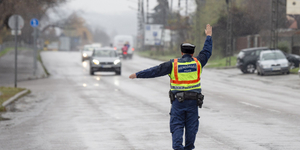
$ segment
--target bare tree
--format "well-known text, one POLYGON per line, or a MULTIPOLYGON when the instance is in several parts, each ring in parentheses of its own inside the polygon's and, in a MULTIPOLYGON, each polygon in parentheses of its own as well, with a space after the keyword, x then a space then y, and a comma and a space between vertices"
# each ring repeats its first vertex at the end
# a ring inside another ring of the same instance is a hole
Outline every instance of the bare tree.
MULTIPOLYGON (((0 3, 0 37, 6 38, 3 36, 6 36, 6 32, 8 32, 8 19, 11 15, 16 14, 21 15, 24 19, 24 21, 28 24, 25 24, 23 32, 20 39, 26 42, 31 43, 30 39, 32 39, 31 37, 32 29, 28 23, 30 19, 34 18, 41 19, 45 14, 48 9, 58 5, 61 3, 67 1, 65 0, 2 0, 0 3)), ((0 38, 0 42, 1 42, 1 38, 0 38)))

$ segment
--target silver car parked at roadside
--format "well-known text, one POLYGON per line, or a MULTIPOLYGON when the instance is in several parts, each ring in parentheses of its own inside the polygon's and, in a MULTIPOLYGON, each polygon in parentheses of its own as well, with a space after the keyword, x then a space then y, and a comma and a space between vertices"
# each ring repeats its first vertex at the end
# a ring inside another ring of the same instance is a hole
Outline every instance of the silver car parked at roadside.
POLYGON ((283 73, 289 74, 289 63, 282 51, 278 50, 269 50, 261 52, 259 58, 257 62, 257 74, 260 75, 268 74, 272 73, 276 73, 285 74, 283 73))

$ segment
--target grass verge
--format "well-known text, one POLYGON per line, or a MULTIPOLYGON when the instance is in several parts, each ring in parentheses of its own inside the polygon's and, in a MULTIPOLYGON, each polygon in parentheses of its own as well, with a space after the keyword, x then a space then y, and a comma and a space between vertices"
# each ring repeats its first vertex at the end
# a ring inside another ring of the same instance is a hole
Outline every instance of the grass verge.
MULTIPOLYGON (((0 57, 1 57, 7 53, 8 52, 12 50, 16 50, 15 49, 14 47, 8 47, 6 48, 2 51, 0 51, 0 57)), ((26 50, 27 48, 22 47, 18 47, 18 51, 21 50, 26 50)))
POLYGON ((299 68, 292 68, 294 69, 290 69, 290 73, 293 74, 298 74, 299 68))
POLYGON ((3 49, 5 50, 0 51, 0 57, 1 57, 11 50, 14 49, 9 47, 7 48, 3 49))
POLYGON ((38 62, 39 60, 44 70, 48 77, 50 74, 47 69, 44 65, 40 54, 42 52, 40 51, 39 50, 38 56, 37 60, 38 58, 38 62))
MULTIPOLYGON (((206 67, 209 68, 221 68, 226 67, 226 58, 221 58, 223 59, 210 59, 207 64, 206 67)), ((237 58, 236 56, 232 56, 231 59, 231 63, 230 67, 235 67, 237 58)))
MULTIPOLYGON (((17 94, 18 93, 24 90, 25 90, 25 88, 21 88, 5 87, 0 87, 0 93, 1 91, 0 100, 0 112, 3 111, 5 111, 5 107, 2 106, 2 104, 10 98, 17 94)), ((27 92, 26 94, 28 94, 27 92)))

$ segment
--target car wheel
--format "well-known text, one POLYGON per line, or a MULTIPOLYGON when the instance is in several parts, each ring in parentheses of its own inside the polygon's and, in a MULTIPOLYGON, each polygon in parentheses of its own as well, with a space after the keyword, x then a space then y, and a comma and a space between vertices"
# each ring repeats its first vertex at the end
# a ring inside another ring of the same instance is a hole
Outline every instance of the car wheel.
POLYGON ((290 71, 287 71, 286 73, 287 75, 290 74, 290 71))
POLYGON ((260 75, 260 73, 257 69, 257 75, 260 75))
POLYGON ((247 71, 242 69, 241 68, 242 73, 245 73, 243 74, 247 73, 247 71))
POLYGON ((93 72, 92 68, 90 68, 90 75, 94 75, 94 70, 93 72))
POLYGON ((254 73, 256 69, 255 70, 255 65, 250 63, 250 65, 249 63, 246 67, 246 71, 249 73, 254 73))

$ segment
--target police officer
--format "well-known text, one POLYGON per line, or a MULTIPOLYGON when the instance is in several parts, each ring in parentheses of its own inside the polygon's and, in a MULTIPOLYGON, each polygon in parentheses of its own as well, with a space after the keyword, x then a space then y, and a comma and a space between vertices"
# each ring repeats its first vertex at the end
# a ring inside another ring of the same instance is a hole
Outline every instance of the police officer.
POLYGON ((201 93, 201 87, 200 76, 203 68, 206 64, 212 53, 212 27, 208 24, 205 31, 207 37, 202 51, 201 51, 197 57, 193 57, 195 46, 191 44, 187 43, 181 44, 182 58, 177 59, 173 59, 169 61, 154 67, 140 71, 129 76, 130 79, 139 78, 153 78, 163 76, 168 74, 170 78, 171 89, 169 93, 172 105, 170 115, 170 130, 172 134, 172 144, 173 149, 178 150, 190 150, 195 148, 194 144, 199 125, 198 114, 198 105, 201 109, 204 97, 201 93), (185 146, 182 145, 184 128, 185 128, 185 146))

